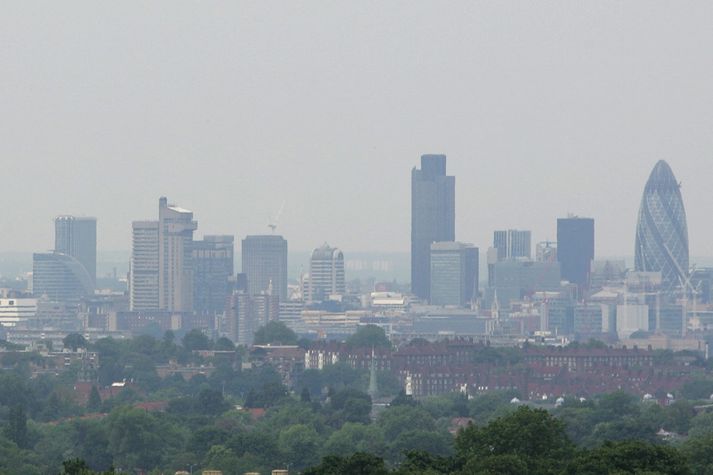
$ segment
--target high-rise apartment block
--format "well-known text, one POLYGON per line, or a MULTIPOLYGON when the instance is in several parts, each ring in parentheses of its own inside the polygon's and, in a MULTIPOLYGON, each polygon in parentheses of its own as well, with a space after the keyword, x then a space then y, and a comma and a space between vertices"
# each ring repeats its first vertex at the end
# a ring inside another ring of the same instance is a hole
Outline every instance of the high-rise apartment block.
POLYGON ((159 223, 155 221, 133 221, 132 226, 132 251, 130 265, 129 291, 130 295, 130 310, 135 311, 154 311, 159 309, 159 258, 158 233, 159 223))
POLYGON ((55 220, 55 251, 72 256, 84 266, 92 281, 92 285, 95 285, 96 279, 96 261, 97 245, 96 218, 90 217, 58 216, 55 220))
POLYGON ((557 219, 557 257, 561 267, 561 277, 578 286, 580 294, 589 288, 591 267, 594 256, 594 220, 590 218, 570 217, 557 219))
POLYGON ((193 212, 173 205, 169 205, 166 198, 162 197, 159 201, 159 309, 164 310, 182 312, 192 311, 193 287, 193 277, 192 254, 193 233, 197 228, 197 224, 193 219, 193 212))
POLYGON ((192 212, 169 204, 164 196, 159 199, 159 221, 138 221, 133 223, 132 249, 130 287, 130 304, 132 310, 161 310, 175 312, 192 312, 193 290, 193 263, 192 258, 193 232, 197 227, 192 212))
POLYGON ((473 301, 478 296, 479 262, 478 248, 472 245, 456 242, 435 242, 430 245, 430 280, 430 304, 435 305, 449 305, 464 306, 473 301))
POLYGON ((193 304, 195 311, 201 314, 214 315, 222 313, 225 307, 225 303, 229 293, 229 279, 233 276, 234 268, 234 237, 225 235, 207 235, 200 241, 194 241, 192 250, 194 287, 193 304))
POLYGON ((428 299, 430 294, 430 275, 431 267, 430 263, 431 243, 455 240, 455 177, 446 175, 446 155, 422 155, 421 160, 421 169, 413 168, 411 176, 412 207, 411 246, 411 290, 417 296, 423 299, 428 299))
POLYGON ((531 259, 531 231, 525 230, 514 230, 509 230, 494 231, 494 242, 493 247, 497 249, 497 254, 498 260, 524 258, 531 259))
POLYGON ((280 235, 252 235, 242 240, 242 271, 247 277, 248 295, 257 295, 269 291, 283 301, 287 299, 287 260, 288 248, 287 241, 280 235))
POLYGON ((330 247, 326 243, 320 247, 314 250, 311 256, 309 277, 308 294, 308 302, 316 302, 329 300, 333 296, 343 296, 346 291, 343 253, 339 249, 330 247))

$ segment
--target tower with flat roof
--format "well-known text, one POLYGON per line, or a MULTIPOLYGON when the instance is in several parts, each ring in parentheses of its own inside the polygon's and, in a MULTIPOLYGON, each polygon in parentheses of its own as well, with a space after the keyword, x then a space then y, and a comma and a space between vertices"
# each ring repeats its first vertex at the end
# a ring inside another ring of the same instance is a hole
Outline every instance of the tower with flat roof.
POLYGON ((430 295, 430 251, 430 247, 433 242, 450 241, 455 241, 455 177, 446 175, 446 155, 422 155, 421 160, 421 169, 413 168, 411 176, 411 290, 417 296, 423 299, 428 299, 430 295))

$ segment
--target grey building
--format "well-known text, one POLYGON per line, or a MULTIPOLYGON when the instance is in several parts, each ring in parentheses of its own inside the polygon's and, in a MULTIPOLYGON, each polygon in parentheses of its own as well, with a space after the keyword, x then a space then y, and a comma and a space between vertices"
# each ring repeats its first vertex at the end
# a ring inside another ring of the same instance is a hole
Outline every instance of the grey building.
POLYGON ((602 306, 597 303, 580 303, 573 306, 573 330, 576 335, 585 338, 589 336, 597 335, 603 333, 603 319, 602 306))
POLYGON ((241 290, 232 292, 228 299, 225 314, 226 333, 233 342, 240 345, 252 345, 255 332, 269 321, 279 319, 279 300, 276 296, 265 293, 250 296, 247 292, 241 290))
POLYGON ((92 295, 94 287, 91 277, 84 266, 74 257, 58 252, 33 254, 33 278, 32 283, 34 296, 39 297, 46 296, 50 301, 61 302, 78 302, 81 298, 92 295))
POLYGON ((494 236, 493 247, 497 249, 497 254, 498 260, 524 258, 531 259, 531 231, 527 230, 512 230, 500 230, 494 232, 494 236))
POLYGON ((210 235, 205 237, 200 241, 194 241, 192 251, 193 273, 193 307, 195 311, 201 314, 213 315, 220 314, 224 311, 230 285, 229 280, 234 274, 234 237, 227 235, 210 235))
POLYGON ((159 202, 159 221, 136 221, 132 223, 132 248, 130 284, 130 307, 132 311, 141 310, 157 310, 175 312, 189 312, 193 310, 193 264, 192 259, 193 233, 197 226, 192 212, 168 203, 166 197, 160 197, 159 202))
POLYGON ((570 217, 557 219, 557 258, 561 266, 561 275, 563 279, 577 285, 581 297, 590 285, 591 264, 594 257, 594 220, 590 218, 570 217))
POLYGON ((333 295, 343 296, 346 292, 344 264, 344 258, 343 253, 339 249, 330 247, 326 243, 320 247, 313 250, 310 261, 310 268, 308 285, 307 300, 311 302, 327 301, 333 295))
POLYGON ((497 262, 494 267, 494 291, 497 297, 497 301, 501 308, 508 308, 511 301, 518 301, 530 296, 536 292, 549 291, 559 291, 561 286, 561 277, 559 263, 555 262, 543 262, 511 260, 497 262))
POLYGON ((131 311, 156 311, 159 307, 159 270, 158 221, 133 221, 132 226, 132 250, 130 264, 129 293, 131 311))
POLYGON ((464 306, 476 299, 478 294, 479 266, 479 258, 478 249, 472 245, 456 242, 435 242, 430 245, 430 304, 435 305, 455 305, 464 306))
POLYGON ((97 245, 96 218, 90 217, 77 217, 65 215, 55 218, 55 251, 74 257, 78 261, 84 266, 92 281, 93 286, 96 282, 96 253, 97 245))
POLYGON ((640 271, 662 273, 664 293, 670 293, 687 280, 689 269, 689 248, 686 216, 679 185, 669 165, 663 160, 657 163, 651 173, 645 187, 640 207, 636 231, 635 254, 635 270, 640 271))
POLYGON ((411 202, 412 206, 411 215, 412 220, 411 233, 411 290, 417 296, 423 299, 428 299, 430 290, 430 247, 432 242, 449 241, 455 241, 455 177, 446 175, 446 155, 422 155, 421 160, 421 169, 413 168, 411 176, 411 202))
POLYGON ((257 295, 266 291, 271 287, 272 295, 277 295, 281 301, 287 300, 287 260, 288 248, 287 241, 280 235, 252 235, 242 240, 242 271, 247 277, 248 295, 257 295))
POLYGON ((193 233, 197 228, 197 224, 193 219, 193 212, 173 205, 169 205, 165 197, 161 197, 159 201, 159 309, 178 312, 189 312, 193 310, 192 300, 193 296, 193 274, 192 255, 193 233))

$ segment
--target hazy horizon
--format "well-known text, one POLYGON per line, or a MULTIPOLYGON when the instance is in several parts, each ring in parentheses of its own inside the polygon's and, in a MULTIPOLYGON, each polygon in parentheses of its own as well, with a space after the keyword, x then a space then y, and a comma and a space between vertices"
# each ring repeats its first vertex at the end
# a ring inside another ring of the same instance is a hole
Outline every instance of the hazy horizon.
POLYGON ((425 153, 446 153, 449 174, 456 176, 456 239, 487 249, 495 229, 532 229, 534 242, 556 239, 556 218, 572 213, 595 218, 596 256, 632 255, 639 202, 649 173, 659 159, 667 160, 680 183, 688 218, 691 255, 713 256, 710 180, 713 169, 713 89, 709 86, 713 70, 713 2, 690 2, 685 10, 669 2, 452 2, 257 3, 160 1, 148 3, 69 2, 8 3, 0 20, 0 54, 3 66, 0 87, 4 197, 13 198, 0 215, 0 251, 38 252, 53 248, 53 218, 61 213, 98 217, 98 250, 130 248, 131 220, 156 219, 159 195, 193 212, 198 224, 197 239, 206 234, 268 234, 268 219, 286 202, 277 232, 288 240, 290 249, 309 250, 326 241, 346 252, 408 252, 410 235, 410 171, 425 153))

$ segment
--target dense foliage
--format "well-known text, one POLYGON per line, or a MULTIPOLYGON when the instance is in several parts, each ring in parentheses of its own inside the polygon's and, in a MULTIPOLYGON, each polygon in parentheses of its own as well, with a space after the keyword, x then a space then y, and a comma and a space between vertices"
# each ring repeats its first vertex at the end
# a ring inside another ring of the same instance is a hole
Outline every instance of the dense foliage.
MULTIPOLYGON (((619 391, 590 400, 566 399, 559 406, 511 402, 516 393, 492 392, 472 397, 454 394, 417 400, 403 393, 391 374, 379 373, 380 398, 390 404, 375 404, 367 393, 369 370, 356 370, 343 363, 303 372, 289 387, 269 364, 248 366, 246 351, 226 340, 211 341, 199 332, 189 332, 179 340, 170 331, 159 340, 146 335, 125 341, 106 339, 91 343, 69 336, 66 345, 98 352, 100 363, 94 385, 80 404, 74 389, 82 375, 80 366, 30 377, 30 365, 39 364, 38 354, 0 353, 3 369, 0 373, 0 473, 17 474, 95 473, 141 469, 157 473, 181 470, 220 469, 227 475, 255 471, 266 473, 275 468, 289 468, 291 473, 330 474, 566 474, 645 473, 700 474, 713 473, 713 416, 699 399, 709 399, 710 380, 694 381, 683 388, 680 399, 664 404, 642 400, 619 391), (212 370, 186 379, 178 374, 161 379, 156 369, 171 362, 212 370), (129 386, 107 397, 106 386, 125 379, 129 386), (211 356, 199 356, 207 350, 218 350, 211 356)), ((477 358, 517 364, 518 351, 486 348, 477 358)), ((350 343, 373 347, 385 344, 378 333, 368 328, 350 343)), ((281 327, 263 330, 267 342, 295 342, 281 327)))

